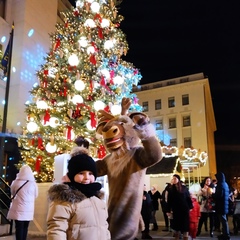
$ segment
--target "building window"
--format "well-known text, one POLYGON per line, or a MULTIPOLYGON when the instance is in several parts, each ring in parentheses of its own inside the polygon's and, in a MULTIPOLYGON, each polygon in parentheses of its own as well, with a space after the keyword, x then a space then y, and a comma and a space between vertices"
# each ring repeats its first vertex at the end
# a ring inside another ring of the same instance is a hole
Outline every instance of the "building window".
POLYGON ((191 143, 191 138, 189 137, 185 138, 184 139, 184 147, 187 148, 191 148, 192 144, 191 143))
POLYGON ((170 108, 175 107, 175 98, 173 97, 169 97, 168 100, 168 107, 170 108))
POLYGON ((156 101, 155 99, 155 110, 157 110, 161 109, 161 99, 157 99, 156 101))
POLYGON ((147 112, 148 110, 148 102, 144 102, 142 103, 143 111, 143 112, 147 112))
POLYGON ((176 118, 170 118, 169 121, 169 128, 176 128, 176 118))
POLYGON ((155 125, 156 123, 156 130, 163 130, 163 121, 161 120, 156 120, 155 125))
POLYGON ((190 126, 191 126, 190 116, 183 116, 183 127, 190 126))
POLYGON ((176 148, 177 144, 177 139, 175 137, 174 139, 170 139, 170 144, 171 146, 175 146, 176 148))
POLYGON ((187 94, 183 95, 182 96, 182 105, 189 105, 189 95, 187 94))

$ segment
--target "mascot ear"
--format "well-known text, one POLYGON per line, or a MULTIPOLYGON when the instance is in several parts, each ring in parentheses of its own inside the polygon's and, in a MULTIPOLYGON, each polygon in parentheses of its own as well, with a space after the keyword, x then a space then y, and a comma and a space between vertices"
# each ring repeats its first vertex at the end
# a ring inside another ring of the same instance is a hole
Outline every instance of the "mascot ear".
POLYGON ((102 135, 102 129, 108 121, 112 120, 114 117, 114 116, 110 114, 103 110, 99 110, 98 113, 98 124, 96 130, 97 133, 101 135, 102 135))

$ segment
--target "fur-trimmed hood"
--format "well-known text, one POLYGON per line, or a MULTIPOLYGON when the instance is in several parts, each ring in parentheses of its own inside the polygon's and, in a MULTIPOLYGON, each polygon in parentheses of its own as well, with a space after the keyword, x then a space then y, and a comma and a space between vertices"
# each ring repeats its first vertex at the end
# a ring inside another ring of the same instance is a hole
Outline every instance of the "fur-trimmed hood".
MULTIPOLYGON (((69 185, 65 184, 54 184, 48 191, 48 197, 50 201, 66 201, 70 203, 75 203, 80 202, 86 199, 87 197, 80 191, 79 190, 70 188, 69 185)), ((103 199, 104 197, 104 193, 103 191, 99 191, 97 195, 100 199, 103 199)))

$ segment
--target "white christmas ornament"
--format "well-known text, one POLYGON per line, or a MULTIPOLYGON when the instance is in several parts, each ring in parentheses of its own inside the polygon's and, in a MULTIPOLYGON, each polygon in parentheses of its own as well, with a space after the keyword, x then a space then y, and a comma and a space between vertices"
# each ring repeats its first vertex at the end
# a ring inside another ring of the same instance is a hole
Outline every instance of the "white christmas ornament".
POLYGON ((104 49, 108 50, 112 48, 113 48, 114 45, 112 40, 107 40, 104 44, 104 49))
POLYGON ((92 12, 97 13, 99 12, 100 8, 100 7, 99 3, 95 2, 92 3, 90 9, 91 7, 92 12))
POLYGON ((56 128, 60 123, 59 119, 55 117, 51 117, 49 121, 49 125, 53 128, 56 128))
POLYGON ((103 110, 105 107, 105 105, 102 101, 98 100, 94 103, 94 108, 96 111, 101 110, 103 110))
POLYGON ((102 19, 101 26, 102 28, 106 28, 110 26, 110 23, 108 19, 102 19))
POLYGON ((27 125, 27 130, 32 133, 37 131, 38 127, 38 125, 34 122, 29 122, 27 125))
POLYGON ((76 1, 76 7, 78 7, 82 8, 84 5, 85 4, 81 1, 80 0, 76 1))
POLYGON ((114 115, 119 115, 120 114, 122 109, 120 105, 113 105, 111 108, 111 113, 114 115))
POLYGON ((76 80, 74 84, 76 90, 81 91, 85 89, 85 83, 81 80, 76 80))
POLYGON ((85 37, 80 37, 80 39, 78 41, 81 47, 86 47, 88 44, 87 38, 85 37))
POLYGON ((92 28, 96 27, 96 26, 95 22, 91 19, 87 19, 84 24, 85 27, 89 27, 92 28))
POLYGON ((56 74, 58 71, 56 68, 49 68, 48 71, 48 76, 52 78, 55 78, 56 74))
POLYGON ((119 76, 115 76, 113 79, 114 84, 119 85, 123 84, 124 80, 123 77, 119 76))
POLYGON ((39 100, 39 102, 38 100, 36 104, 38 109, 47 109, 48 107, 47 103, 45 101, 41 100, 39 100))
POLYGON ((91 54, 95 52, 95 50, 93 46, 89 46, 87 49, 87 54, 91 54))
POLYGON ((110 79, 110 72, 105 68, 101 70, 101 73, 106 79, 110 79))
POLYGON ((74 95, 72 99, 72 101, 74 104, 83 103, 83 99, 82 96, 78 95, 74 95))
POLYGON ((53 145, 49 142, 46 146, 46 150, 48 153, 52 153, 56 152, 57 148, 56 144, 53 144, 53 145))
POLYGON ((73 66, 77 66, 79 64, 79 60, 76 54, 72 54, 68 59, 68 61, 69 65, 73 66))

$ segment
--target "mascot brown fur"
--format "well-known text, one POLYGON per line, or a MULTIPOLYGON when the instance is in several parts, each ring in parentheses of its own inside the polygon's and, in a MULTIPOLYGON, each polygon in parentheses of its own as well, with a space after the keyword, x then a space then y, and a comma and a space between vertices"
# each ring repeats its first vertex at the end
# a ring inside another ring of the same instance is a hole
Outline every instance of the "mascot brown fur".
POLYGON ((126 113, 131 104, 130 99, 124 98, 122 102, 122 115, 115 117, 101 110, 99 112, 99 121, 96 132, 103 137, 104 143, 110 154, 101 160, 96 161, 97 166, 98 176, 108 175, 109 190, 108 207, 109 216, 108 221, 112 240, 132 240, 137 236, 142 202, 143 187, 145 179, 146 169, 160 161, 162 158, 162 153, 160 144, 156 137, 154 128, 150 123, 148 117, 142 112, 132 113, 127 116, 126 113))

